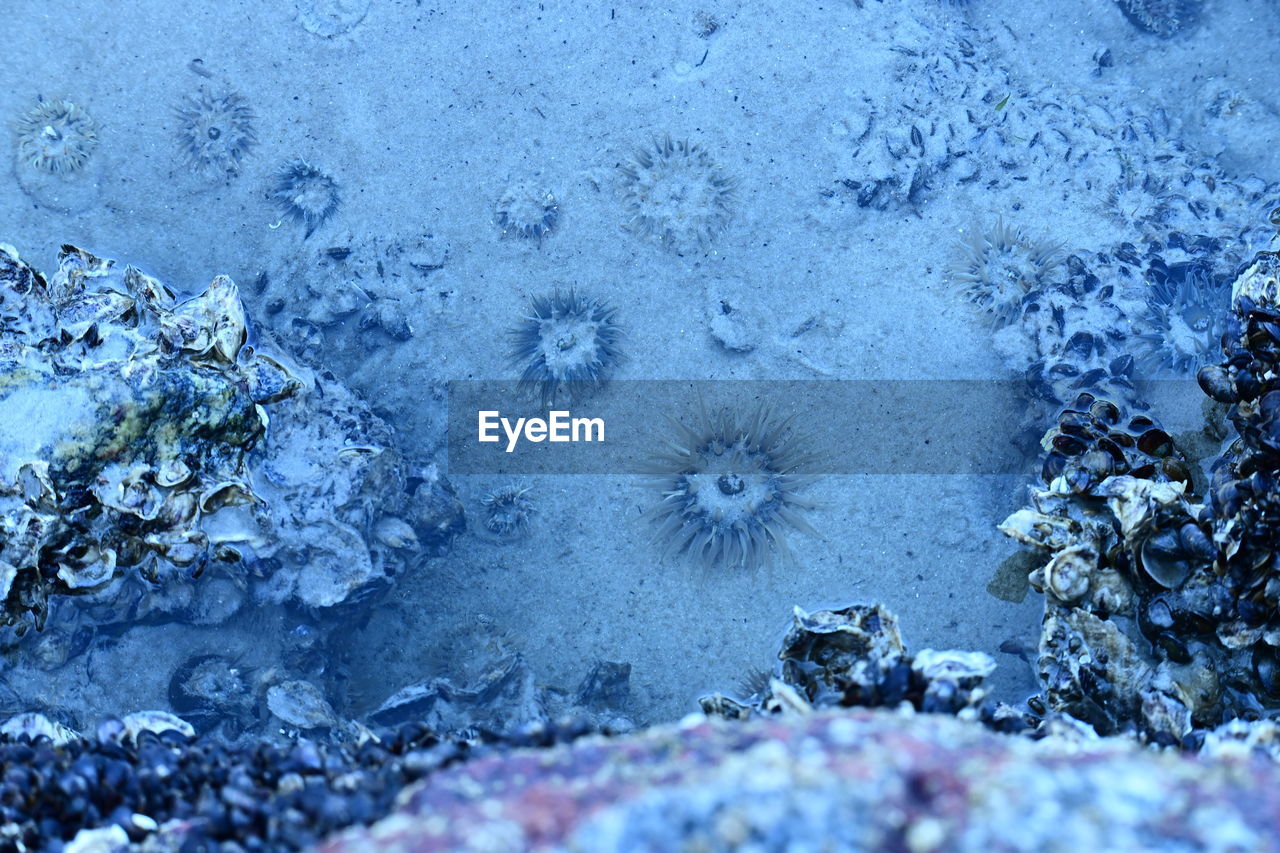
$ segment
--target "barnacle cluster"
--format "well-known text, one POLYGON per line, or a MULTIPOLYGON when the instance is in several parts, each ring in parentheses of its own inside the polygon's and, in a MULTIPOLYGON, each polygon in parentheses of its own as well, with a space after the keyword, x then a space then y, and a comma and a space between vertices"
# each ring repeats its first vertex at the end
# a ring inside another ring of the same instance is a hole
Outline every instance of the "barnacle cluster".
POLYGON ((792 529, 816 535, 803 514, 813 505, 800 494, 813 482, 812 467, 817 457, 793 431, 790 418, 779 417, 762 404, 745 413, 727 407, 711 413, 702 408, 692 423, 675 422, 676 434, 667 440, 668 449, 654 459, 651 472, 662 499, 647 515, 658 524, 658 538, 664 542, 664 556, 685 552, 709 568, 746 568, 754 570, 788 554, 786 536, 792 529))
POLYGON ((666 136, 634 152, 629 161, 620 166, 623 201, 629 217, 626 227, 635 233, 675 252, 706 248, 729 223, 733 216, 737 182, 717 164, 708 151, 699 144, 666 136))
POLYGON ((990 229, 971 228, 968 241, 964 246, 964 255, 952 264, 949 270, 950 279, 959 286, 966 297, 983 309, 996 326, 1007 325, 1017 319, 1025 297, 1051 280, 1063 261, 1063 246, 1059 243, 1034 237, 999 218, 990 229))
POLYGON ((622 331, 617 322, 616 309, 596 299, 584 296, 571 289, 532 299, 530 312, 512 332, 511 364, 521 369, 520 387, 537 391, 543 402, 549 405, 563 399, 576 399, 602 386, 621 358, 622 331))
POLYGON ((495 211, 496 223, 504 234, 511 233, 529 239, 540 240, 554 229, 559 219, 559 202, 550 190, 533 181, 517 181, 509 186, 498 200, 495 211))
POLYGON ((341 202, 337 180, 301 158, 288 163, 277 172, 274 186, 269 196, 276 201, 283 216, 305 226, 307 238, 338 210, 341 202))
POLYGON ((17 154, 19 161, 36 170, 57 175, 65 175, 80 170, 85 166, 98 143, 97 124, 83 108, 68 100, 41 100, 21 117, 16 125, 17 141, 17 154))
POLYGON ((177 137, 182 154, 195 171, 213 177, 233 176, 239 174, 245 158, 257 142, 254 113, 243 96, 232 90, 214 90, 203 85, 174 109, 178 122, 177 137))

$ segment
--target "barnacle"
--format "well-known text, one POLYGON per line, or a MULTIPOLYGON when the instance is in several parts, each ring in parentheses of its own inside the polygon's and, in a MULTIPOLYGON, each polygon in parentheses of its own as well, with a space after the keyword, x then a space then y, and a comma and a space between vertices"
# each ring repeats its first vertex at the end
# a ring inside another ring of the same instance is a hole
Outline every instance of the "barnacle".
POLYGON ((1168 216, 1173 200, 1168 182, 1151 173, 1141 173, 1126 166, 1120 179, 1107 195, 1107 209, 1112 219, 1132 234, 1143 234, 1149 224, 1161 222, 1168 216))
POLYGON ((1033 237, 1021 230, 1006 224, 1001 217, 990 230, 971 229, 969 242, 963 246, 965 254, 949 267, 949 278, 960 287, 965 297, 987 311, 994 325, 1003 326, 1015 321, 1027 294, 1047 283, 1061 263, 1063 246, 1059 243, 1033 237))
POLYGON ((728 224, 732 218, 737 182, 723 171, 704 148, 686 140, 674 141, 668 136, 634 152, 630 161, 620 167, 623 184, 623 200, 630 217, 627 226, 631 231, 674 251, 706 247, 728 224))
POLYGON ((203 86, 174 109, 179 123, 178 139, 182 153, 196 171, 215 177, 239 174, 244 158, 258 141, 253 125, 255 117, 245 98, 232 90, 215 91, 203 86))
POLYGON ((496 222, 503 233, 514 233, 523 237, 539 240, 553 230, 559 218, 559 204, 551 191, 531 181, 518 181, 508 187, 498 201, 496 207, 496 222))
POLYGON ((20 118, 16 126, 18 160, 40 171, 61 175, 72 173, 84 167, 98 143, 97 124, 81 107, 67 100, 41 101, 20 118))
POLYGON ((300 158, 287 164, 279 170, 271 196, 278 203, 283 214, 306 227, 306 236, 310 236, 312 232, 337 211, 341 203, 337 183, 334 178, 300 158))
POLYGON ((559 398, 575 399, 603 384, 608 374, 621 359, 619 346, 622 334, 616 322, 616 309, 592 298, 584 297, 571 289, 532 299, 532 311, 513 332, 512 364, 523 367, 520 389, 537 388, 543 402, 550 406, 559 398))
POLYGON ((1138 364, 1150 372, 1168 369, 1183 375, 1193 375, 1200 367, 1218 360, 1221 337, 1226 325, 1231 304, 1231 291, 1229 283, 1208 273, 1195 263, 1171 267, 1168 275, 1152 280, 1147 305, 1148 330, 1135 336, 1138 344, 1138 364))
POLYGON ((753 570, 771 563, 776 556, 788 554, 785 535, 793 529, 816 535, 803 513, 814 506, 799 494, 814 480, 809 471, 816 457, 793 432, 790 418, 779 418, 762 404, 744 415, 727 408, 711 413, 701 409, 694 424, 676 423, 677 433, 665 452, 655 458, 651 472, 663 498, 647 515, 659 525, 658 538, 666 542, 664 556, 686 552, 709 567, 746 567, 753 570))
POLYGON ((484 516, 483 522, 486 529, 502 538, 514 538, 526 534, 536 509, 530 497, 531 487, 518 483, 514 483, 492 490, 481 500, 484 516))

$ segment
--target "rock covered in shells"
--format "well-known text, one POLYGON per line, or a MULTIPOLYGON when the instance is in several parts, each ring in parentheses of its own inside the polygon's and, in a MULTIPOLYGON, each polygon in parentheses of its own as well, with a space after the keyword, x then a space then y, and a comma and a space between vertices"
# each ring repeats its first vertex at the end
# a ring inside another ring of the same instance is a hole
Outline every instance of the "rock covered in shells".
POLYGON ((1223 339, 1226 362, 1200 370, 1200 385, 1211 397, 1231 405, 1228 416, 1238 435, 1213 467, 1208 504, 1216 542, 1222 547, 1216 569, 1237 604, 1236 618, 1219 631, 1225 643, 1250 645, 1260 640, 1268 648, 1262 655, 1266 664, 1263 676, 1270 693, 1280 698, 1280 676, 1274 663, 1280 635, 1280 520, 1280 372, 1280 253, 1262 252, 1234 283, 1232 298, 1234 313, 1223 339))
POLYGON ((1029 292, 1023 299, 1017 319, 995 333, 995 345, 1010 367, 1025 377, 1032 397, 1056 407, 1065 406, 1083 391, 1128 403, 1135 399, 1132 380, 1134 360, 1124 343, 1129 324, 1125 310, 1117 304, 1115 284, 1102 282, 1079 254, 1068 255, 1063 267, 1063 276, 1029 292))
POLYGON ((96 591, 129 575, 141 575, 153 583, 199 575, 209 563, 234 563, 240 555, 216 533, 224 512, 249 512, 258 499, 249 483, 248 454, 263 438, 267 422, 266 408, 294 391, 286 371, 275 361, 245 346, 248 326, 234 281, 219 275, 205 292, 181 302, 165 285, 143 273, 67 245, 50 282, 22 261, 11 247, 0 247, 0 306, 12 319, 0 333, 0 575, 10 623, 26 610, 42 613, 50 593, 96 591))
POLYGON ((1182 742, 1225 718, 1275 713, 1280 707, 1280 574, 1276 567, 1280 445, 1270 403, 1280 354, 1280 255, 1263 251, 1237 278, 1233 287, 1233 313, 1222 339, 1226 362, 1200 370, 1200 385, 1215 400, 1232 405, 1229 416, 1238 436, 1215 463, 1207 502, 1199 504, 1189 490, 1185 467, 1167 435, 1147 423, 1137 436, 1131 428, 1116 435, 1112 406, 1091 399, 1067 412, 1047 440, 1046 489, 1032 489, 1031 506, 1012 515, 1002 527, 1005 533, 1043 553, 1045 561, 1030 575, 1031 584, 1045 593, 1045 617, 1039 665, 1049 707, 1083 719, 1104 733, 1133 727, 1159 742, 1182 742))
POLYGON ((9 319, 0 335, 0 588, 6 598, 7 642, 27 632, 41 665, 56 666, 83 649, 95 626, 160 618, 215 625, 235 612, 247 596, 327 607, 383 586, 421 547, 429 552, 445 548, 461 523, 461 508, 446 481, 430 468, 415 474, 395 451, 392 431, 327 373, 312 373, 247 343, 248 323, 233 280, 219 275, 205 292, 184 301, 150 275, 66 246, 56 275, 48 281, 6 246, 0 252, 0 308, 9 319), (39 634, 25 631, 31 622, 49 629, 39 634))
POLYGON ((977 707, 985 694, 981 682, 994 671, 995 661, 981 652, 924 649, 913 656, 909 654, 899 632, 896 616, 881 605, 852 605, 844 609, 807 612, 798 607, 793 610, 793 623, 782 642, 778 657, 782 662, 781 673, 746 702, 716 693, 699 700, 705 713, 733 719, 746 718, 754 712, 783 712, 806 713, 813 707, 896 707, 903 703, 924 712, 954 714, 977 707))

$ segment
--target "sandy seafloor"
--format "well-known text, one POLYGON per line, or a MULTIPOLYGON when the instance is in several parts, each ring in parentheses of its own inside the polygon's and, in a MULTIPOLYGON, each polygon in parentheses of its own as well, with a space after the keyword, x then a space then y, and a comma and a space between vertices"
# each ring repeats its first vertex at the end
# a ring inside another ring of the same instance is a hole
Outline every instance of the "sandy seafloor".
MULTIPOLYGON (((1273 121, 1273 72, 1280 54, 1280 4, 1256 0, 1211 0, 1195 29, 1168 41, 1137 32, 1110 0, 1023 0, 724 3, 473 3, 376 0, 353 31, 328 40, 303 30, 290 2, 9 2, 0 61, 0 115, 13 121, 40 96, 73 98, 101 123, 96 191, 67 213, 33 202, 6 168, 0 178, 0 237, 47 271, 64 241, 136 264, 177 288, 194 292, 222 272, 245 284, 323 246, 428 235, 448 259, 396 295, 410 306, 415 337, 398 343, 347 322, 326 332, 335 372, 396 425, 403 443, 427 456, 440 441, 419 400, 441 380, 512 376, 505 334, 534 297, 570 285, 617 306, 627 356, 615 379, 1008 379, 985 320, 944 276, 966 232, 1003 216, 1026 230, 1084 249, 1111 241, 1105 198, 1030 176, 997 189, 943 181, 922 205, 866 209, 831 191, 848 172, 849 133, 866 98, 883 103, 901 95, 881 33, 903 15, 943 30, 966 21, 984 35, 1020 88, 1131 97, 1136 105, 1163 105, 1193 135, 1203 81, 1222 78, 1273 121), (636 148, 667 134, 699 142, 738 183, 733 220, 706 250, 676 254, 631 235, 615 191, 617 164, 636 148), (195 59, 253 106, 259 140, 238 177, 210 184, 194 176, 175 144, 173 106, 205 81, 187 67, 195 59), (295 156, 319 164, 341 183, 343 206, 308 239, 267 198, 275 170, 295 156), (502 233, 494 220, 495 201, 513 180, 535 179, 556 193, 562 218, 540 242, 502 233), (749 353, 728 353, 708 332, 707 303, 728 294, 759 326, 758 346, 749 353), (1109 48, 1114 64, 1096 76, 1097 55, 1109 48)), ((571 690, 594 659, 631 662, 634 721, 668 720, 694 709, 699 693, 733 687, 750 667, 768 666, 794 604, 807 609, 880 600, 900 615, 910 647, 982 649, 997 657, 996 694, 1012 700, 1034 689, 1032 665, 998 646, 1035 648, 1041 607, 1035 593, 1013 603, 987 591, 999 565, 1018 550, 995 527, 1021 500, 1026 477, 922 475, 826 476, 807 492, 820 506, 808 516, 822 537, 791 536, 794 565, 758 572, 709 572, 661 552, 641 514, 656 496, 632 476, 531 478, 538 509, 529 538, 505 545, 464 533, 447 556, 422 563, 348 640, 353 691, 369 702, 442 671, 451 637, 482 613, 520 645, 540 683, 571 690)), ((163 705, 171 667, 197 649, 252 653, 251 619, 221 629, 142 627, 94 651, 93 669, 6 676, 22 698, 95 716, 163 705)), ((1275 121, 1265 133, 1245 124, 1204 145, 1241 172, 1276 179, 1275 121)), ((456 477, 454 483, 472 518, 495 478, 456 477)))

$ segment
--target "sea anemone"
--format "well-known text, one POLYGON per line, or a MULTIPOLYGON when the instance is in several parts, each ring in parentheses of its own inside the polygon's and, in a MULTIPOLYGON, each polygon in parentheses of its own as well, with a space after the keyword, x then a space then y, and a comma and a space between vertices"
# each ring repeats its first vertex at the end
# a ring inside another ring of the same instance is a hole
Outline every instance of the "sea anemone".
POLYGON ((994 325, 1005 326, 1017 319, 1024 299, 1029 293, 1049 282, 1051 276, 1061 263, 1063 255, 1063 244, 1032 237, 1020 229, 1007 225, 1001 217, 990 230, 971 229, 969 242, 963 245, 964 255, 949 267, 949 278, 959 286, 966 298, 985 309, 994 325))
POLYGON ((320 225, 336 212, 340 205, 340 199, 337 182, 328 175, 300 158, 287 164, 278 171, 275 185, 270 195, 279 205, 283 215, 305 226, 307 238, 320 225))
POLYGON ((1150 223, 1159 223, 1169 216, 1173 199, 1168 182, 1150 173, 1140 173, 1126 167, 1119 181, 1108 193, 1107 207, 1112 219, 1127 230, 1129 236, 1145 233, 1150 223))
POLYGON ((306 31, 325 38, 332 38, 350 31, 367 15, 371 0, 297 0, 298 20, 306 31))
POLYGON ((1201 366, 1220 361, 1222 337, 1231 308, 1231 285, 1228 279, 1214 276, 1198 262, 1170 266, 1158 276, 1149 276, 1151 288, 1147 301, 1147 331, 1137 335, 1139 366, 1152 373, 1168 370, 1183 376, 1194 376, 1201 366))
POLYGON ((514 483, 492 490, 480 501, 484 512, 483 524, 488 531, 504 539, 512 539, 527 534, 533 516, 536 512, 534 504, 530 497, 531 487, 518 483, 514 483))
POLYGON ((791 419, 776 417, 762 404, 745 416, 726 408, 710 415, 704 408, 693 425, 676 422, 677 435, 656 459, 651 472, 663 500, 646 514, 658 524, 657 538, 666 542, 663 558, 674 553, 687 553, 708 567, 744 567, 753 570, 772 563, 776 556, 789 556, 785 535, 792 529, 816 535, 803 513, 814 506, 798 494, 815 479, 808 472, 816 458, 793 433, 791 419))
POLYGON ((623 183, 623 200, 630 217, 627 227, 633 232, 675 252, 695 247, 705 249, 715 236, 724 229, 732 218, 737 183, 719 167, 705 149, 686 140, 673 142, 669 136, 636 151, 629 162, 620 167, 623 183))
POLYGON ((571 289, 566 292, 558 290, 549 296, 533 298, 532 311, 513 332, 512 364, 523 369, 519 384, 522 390, 536 387, 544 404, 550 406, 561 398, 576 399, 598 388, 621 359, 619 345, 623 334, 616 322, 616 309, 594 299, 582 296, 571 289))
POLYGON ((16 127, 17 137, 17 153, 19 160, 40 171, 60 175, 70 174, 83 168, 98 144, 97 127, 93 119, 82 108, 67 100, 41 101, 19 119, 16 127))
POLYGON ((243 159, 258 141, 253 125, 255 117, 246 100, 239 94, 231 90, 216 92, 203 86, 174 109, 179 122, 178 139, 182 153, 196 171, 214 177, 239 174, 243 159))
POLYGON ((1126 18, 1137 28, 1164 38, 1169 38, 1184 30, 1194 23, 1199 14, 1202 0, 1116 0, 1117 4, 1126 18))
POLYGON ((522 237, 539 240, 553 230, 559 218, 559 206, 556 198, 549 190, 531 181, 518 181, 509 186, 497 202, 496 209, 496 222, 503 233, 514 233, 522 237))

